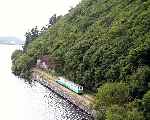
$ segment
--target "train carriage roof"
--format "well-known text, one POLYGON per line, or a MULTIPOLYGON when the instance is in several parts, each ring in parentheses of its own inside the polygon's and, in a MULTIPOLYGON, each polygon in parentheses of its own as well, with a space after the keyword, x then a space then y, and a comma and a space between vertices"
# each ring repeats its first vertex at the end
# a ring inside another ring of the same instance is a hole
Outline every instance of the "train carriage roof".
POLYGON ((82 88, 84 87, 71 81, 66 79, 63 77, 57 77, 60 79, 70 83, 78 87, 82 87, 82 88))

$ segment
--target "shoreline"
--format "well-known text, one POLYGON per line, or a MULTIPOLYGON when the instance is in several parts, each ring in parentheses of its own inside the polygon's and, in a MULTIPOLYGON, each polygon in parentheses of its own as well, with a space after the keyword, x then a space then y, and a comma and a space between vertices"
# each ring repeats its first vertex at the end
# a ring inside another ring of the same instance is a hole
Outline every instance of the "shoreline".
POLYGON ((91 117, 91 120, 95 120, 92 114, 89 113, 83 109, 76 105, 72 102, 70 101, 66 98, 52 89, 51 90, 50 86, 47 85, 41 82, 42 81, 34 80, 36 81, 51 91, 60 97, 65 100, 69 103, 73 105, 74 107, 79 109, 84 112, 89 116, 91 117))
POLYGON ((32 76, 33 80, 35 80, 49 89, 58 95, 72 104, 76 107, 77 107, 85 112, 93 118, 93 120, 94 120, 95 117, 96 119, 96 111, 93 109, 92 109, 91 105, 93 101, 92 101, 89 99, 84 96, 86 95, 79 95, 75 93, 67 88, 66 88, 54 81, 57 78, 52 76, 51 76, 47 73, 41 70, 37 69, 33 69, 32 72, 32 76))

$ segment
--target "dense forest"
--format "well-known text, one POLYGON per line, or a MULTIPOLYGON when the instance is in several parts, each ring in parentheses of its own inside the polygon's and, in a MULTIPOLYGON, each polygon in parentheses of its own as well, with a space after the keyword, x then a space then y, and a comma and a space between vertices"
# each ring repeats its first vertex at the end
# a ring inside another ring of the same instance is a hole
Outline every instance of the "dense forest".
MULTIPOLYGON (((13 53, 12 58, 13 65, 12 70, 14 74, 25 78, 29 78, 31 69, 35 64, 37 59, 43 55, 47 55, 50 57, 57 57, 61 62, 61 67, 55 68, 55 74, 64 76, 69 79, 82 85, 88 91, 96 93, 96 99, 94 104, 93 102, 93 106, 97 111, 97 120, 150 120, 150 0, 82 0, 76 7, 69 10, 69 13, 63 16, 52 16, 49 21, 49 25, 40 30, 36 27, 26 33, 26 42, 22 51, 18 50, 13 53)), ((50 73, 53 70, 49 70, 50 73)))

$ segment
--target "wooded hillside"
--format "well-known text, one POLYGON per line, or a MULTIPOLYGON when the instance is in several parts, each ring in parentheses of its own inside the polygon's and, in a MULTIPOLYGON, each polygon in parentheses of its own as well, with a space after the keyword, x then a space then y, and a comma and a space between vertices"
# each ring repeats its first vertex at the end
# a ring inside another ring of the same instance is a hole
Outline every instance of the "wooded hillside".
POLYGON ((62 62, 61 68, 54 69, 57 75, 62 75, 71 80, 84 86, 88 90, 96 92, 97 96, 96 102, 94 106, 99 111, 98 115, 100 120, 149 120, 150 118, 150 79, 150 0, 82 0, 82 2, 74 8, 70 10, 68 14, 59 17, 56 23, 52 25, 38 36, 30 40, 24 51, 16 51, 12 56, 13 64, 12 69, 15 74, 23 77, 28 76, 30 70, 38 58, 44 55, 47 55, 59 58, 62 62))

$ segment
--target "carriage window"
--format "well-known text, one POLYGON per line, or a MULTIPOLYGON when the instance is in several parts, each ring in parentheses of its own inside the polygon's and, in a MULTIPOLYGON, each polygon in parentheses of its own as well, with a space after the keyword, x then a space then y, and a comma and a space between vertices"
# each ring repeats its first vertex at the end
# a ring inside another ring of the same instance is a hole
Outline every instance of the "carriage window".
POLYGON ((82 90, 82 87, 79 87, 80 90, 82 90))

